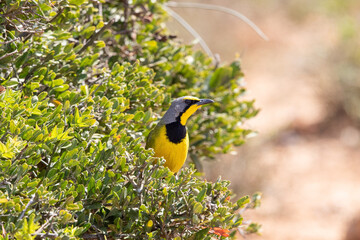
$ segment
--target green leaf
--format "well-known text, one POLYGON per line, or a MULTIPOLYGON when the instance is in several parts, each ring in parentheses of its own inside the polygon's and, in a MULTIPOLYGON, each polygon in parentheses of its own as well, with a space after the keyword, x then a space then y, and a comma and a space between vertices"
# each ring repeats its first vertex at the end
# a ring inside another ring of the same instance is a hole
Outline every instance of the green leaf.
POLYGON ((261 230, 261 225, 256 223, 252 223, 247 227, 246 232, 249 233, 255 233, 259 232, 260 228, 261 230))
POLYGON ((152 112, 150 108, 145 114, 144 118, 143 119, 143 120, 145 123, 149 121, 152 115, 152 112))
POLYGON ((67 90, 68 88, 69 90, 69 85, 67 84, 62 84, 64 85, 57 86, 53 88, 54 91, 59 92, 63 92, 67 90))
POLYGON ((205 228, 199 231, 195 234, 194 240, 201 240, 205 239, 205 238, 207 235, 209 231, 209 228, 205 228))
POLYGON ((64 80, 62 79, 56 79, 52 81, 52 87, 58 86, 63 84, 64 82, 64 80))
POLYGON ((196 201, 201 202, 203 201, 206 195, 207 187, 208 186, 204 186, 197 196, 196 199, 196 201))
POLYGON ((15 63, 16 68, 18 68, 22 65, 23 65, 27 58, 29 54, 29 52, 27 51, 25 52, 20 56, 18 57, 15 63))
POLYGON ((0 143, 0 154, 6 153, 7 151, 7 149, 5 145, 1 142, 0 143))
POLYGON ((41 5, 40 3, 40 7, 42 11, 48 11, 53 9, 48 5, 46 3, 42 3, 41 5))
POLYGON ((255 208, 260 207, 261 203, 262 193, 258 192, 257 192, 253 194, 252 199, 252 207, 255 208))
POLYGON ((78 204, 69 203, 71 204, 67 204, 66 207, 67 210, 81 210, 82 208, 82 206, 78 204))
POLYGON ((203 207, 201 203, 197 202, 196 202, 193 207, 193 211, 196 215, 196 213, 201 213, 203 211, 203 207))
POLYGON ((162 191, 164 196, 166 197, 168 195, 166 187, 165 189, 164 187, 163 191, 162 191))
POLYGON ((209 83, 209 87, 212 89, 227 83, 231 78, 232 76, 232 68, 230 67, 221 67, 217 69, 216 70, 210 79, 209 83))
POLYGON ((227 181, 208 182, 198 171, 203 162, 223 152, 230 151, 234 145, 242 144, 253 131, 243 128, 245 120, 257 115, 254 101, 244 101, 242 97, 246 91, 242 81, 243 75, 239 61, 214 68, 209 57, 200 52, 194 52, 191 47, 172 41, 163 29, 164 11, 159 11, 164 1, 128 1, 126 5, 104 0, 34 1, 7 0, 0 7, 0 13, 7 16, 17 27, 6 28, 6 34, 0 35, 0 42, 9 42, 0 47, 0 56, 11 53, 0 65, 0 85, 7 89, 0 88, 0 200, 1 218, 5 238, 22 239, 33 239, 37 223, 41 226, 51 223, 51 231, 66 239, 81 238, 83 233, 90 234, 100 231, 112 235, 121 235, 128 239, 160 239, 166 237, 160 228, 164 223, 168 235, 177 240, 188 239, 232 238, 236 228, 246 229, 249 224, 248 218, 242 221, 242 212, 235 211, 241 206, 244 211, 259 204, 259 195, 253 196, 249 204, 248 196, 234 203, 228 199, 232 194, 227 181), (184 165, 177 174, 164 167, 165 158, 153 157, 154 149, 144 149, 145 139, 175 98, 187 95, 215 99, 215 103, 204 106, 188 123, 191 147, 188 154, 195 165, 184 165), (233 231, 229 237, 213 235, 217 226, 219 230, 233 231), (17 30, 25 28, 34 33, 27 37, 17 30), (38 194, 33 203, 24 211, 34 194, 38 194), (19 13, 16 20, 7 13, 19 13), (27 26, 21 26, 21 21, 30 22, 27 26), (114 23, 105 27, 105 21, 114 23), (86 43, 86 51, 81 50, 86 43))
POLYGON ((245 196, 241 198, 237 201, 237 205, 239 208, 243 208, 246 204, 250 203, 250 198, 249 196, 245 196))
POLYGON ((15 134, 16 130, 16 126, 13 120, 11 120, 9 126, 10 132, 13 134, 15 134))
POLYGON ((77 5, 78 6, 84 4, 86 0, 68 0, 69 3, 73 5, 77 5))
POLYGON ((100 48, 104 48, 106 45, 104 41, 97 41, 96 43, 96 47, 100 48))
POLYGON ((88 188, 87 188, 89 193, 94 193, 95 191, 95 179, 92 177, 91 176, 89 183, 88 184, 88 188))
POLYGON ((55 126, 50 133, 51 138, 56 138, 58 136, 57 125, 55 125, 55 126))
POLYGON ((135 114, 134 119, 134 121, 139 121, 144 115, 145 114, 141 111, 139 111, 135 114))
POLYGON ((101 29, 104 25, 104 23, 105 22, 101 21, 97 24, 96 29, 101 29))
POLYGON ((45 97, 49 94, 46 92, 41 92, 38 96, 38 100, 41 101, 45 99, 45 97))
POLYGON ((96 29, 96 27, 94 26, 90 26, 86 28, 80 33, 83 35, 85 35, 86 38, 90 37, 90 36, 96 29))

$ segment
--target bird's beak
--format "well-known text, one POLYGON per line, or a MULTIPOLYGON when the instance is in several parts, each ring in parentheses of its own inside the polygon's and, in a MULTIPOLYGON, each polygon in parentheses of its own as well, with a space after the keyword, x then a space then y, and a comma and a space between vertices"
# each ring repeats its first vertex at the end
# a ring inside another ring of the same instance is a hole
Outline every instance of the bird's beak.
POLYGON ((196 103, 198 106, 207 104, 215 102, 213 100, 207 99, 201 99, 200 101, 196 103))

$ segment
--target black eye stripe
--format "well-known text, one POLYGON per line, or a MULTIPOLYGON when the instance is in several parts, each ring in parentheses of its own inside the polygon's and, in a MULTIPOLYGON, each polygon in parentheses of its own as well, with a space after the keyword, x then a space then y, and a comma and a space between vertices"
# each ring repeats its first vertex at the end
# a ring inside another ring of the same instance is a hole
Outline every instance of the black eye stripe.
POLYGON ((194 104, 200 101, 196 100, 193 100, 185 99, 185 103, 189 105, 190 105, 194 104))

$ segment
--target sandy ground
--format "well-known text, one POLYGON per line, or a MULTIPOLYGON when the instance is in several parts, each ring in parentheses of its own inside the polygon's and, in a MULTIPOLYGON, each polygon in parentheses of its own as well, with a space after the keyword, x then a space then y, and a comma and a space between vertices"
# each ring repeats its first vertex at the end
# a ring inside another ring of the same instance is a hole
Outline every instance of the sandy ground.
MULTIPOLYGON (((244 126, 258 130, 259 134, 237 150, 237 155, 223 156, 220 161, 207 163, 205 169, 207 179, 215 179, 220 175, 225 179, 231 180, 234 191, 240 195, 250 194, 260 190, 263 194, 262 206, 258 209, 249 211, 245 217, 261 223, 263 227, 261 236, 251 236, 247 239, 306 240, 343 240, 349 222, 360 210, 360 165, 359 132, 345 116, 335 114, 336 106, 331 105, 332 94, 336 95, 339 91, 333 76, 329 54, 336 45, 336 29, 330 19, 308 12, 300 19, 294 19, 279 5, 269 3, 259 8, 256 2, 246 1, 236 2, 228 0, 220 1, 204 1, 203 2, 223 5, 247 14, 269 37, 270 41, 261 40, 249 27, 230 16, 198 10, 184 9, 176 9, 203 37, 213 51, 220 54, 225 61, 234 58, 236 52, 240 53, 249 90, 248 97, 256 99, 256 104, 261 110, 258 116, 244 126), (329 119, 328 115, 336 115, 335 119, 329 119)), ((180 33, 180 37, 190 38, 185 32, 180 33)))

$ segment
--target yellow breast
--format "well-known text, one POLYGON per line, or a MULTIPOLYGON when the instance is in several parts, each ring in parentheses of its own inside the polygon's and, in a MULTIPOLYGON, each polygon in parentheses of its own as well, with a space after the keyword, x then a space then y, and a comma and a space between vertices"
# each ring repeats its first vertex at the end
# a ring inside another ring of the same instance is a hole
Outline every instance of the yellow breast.
POLYGON ((164 157, 166 160, 165 166, 169 168, 172 172, 176 172, 180 170, 184 163, 187 157, 189 142, 188 134, 186 132, 186 137, 179 143, 176 144, 169 141, 166 135, 166 127, 162 126, 157 137, 153 140, 155 141, 152 147, 154 149, 155 155, 153 156, 160 157, 164 157))

